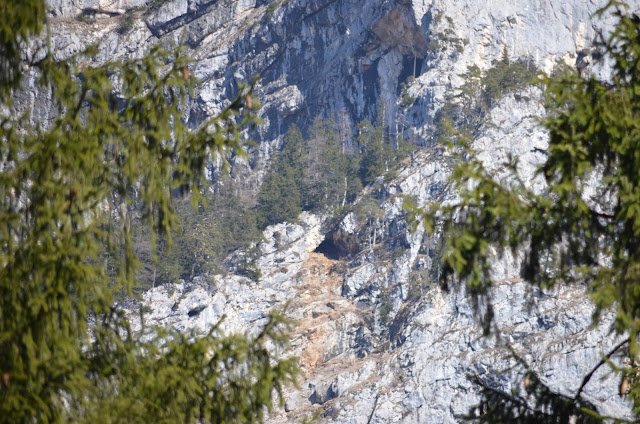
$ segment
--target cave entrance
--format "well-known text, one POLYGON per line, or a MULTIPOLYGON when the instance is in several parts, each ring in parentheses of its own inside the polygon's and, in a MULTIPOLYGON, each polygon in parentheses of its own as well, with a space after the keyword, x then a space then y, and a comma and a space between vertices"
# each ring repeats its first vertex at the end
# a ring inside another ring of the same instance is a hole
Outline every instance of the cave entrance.
POLYGON ((339 260, 345 258, 349 253, 345 252, 334 243, 331 237, 326 237, 322 242, 315 250, 314 252, 323 254, 323 255, 332 260, 339 260))

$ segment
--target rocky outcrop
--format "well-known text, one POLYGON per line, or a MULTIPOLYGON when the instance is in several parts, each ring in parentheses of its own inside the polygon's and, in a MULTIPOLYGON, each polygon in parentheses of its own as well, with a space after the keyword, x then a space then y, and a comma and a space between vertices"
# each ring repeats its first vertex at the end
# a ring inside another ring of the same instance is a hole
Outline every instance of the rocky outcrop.
POLYGON ((145 6, 148 3, 153 3, 148 0, 48 0, 51 16, 58 18, 64 17, 71 18, 76 17, 82 14, 100 14, 110 16, 124 14, 129 10, 145 6))
POLYGON ((548 72, 557 61, 588 66, 592 43, 598 31, 611 25, 606 17, 593 17, 594 12, 606 2, 601 0, 557 2, 549 0, 532 2, 528 0, 479 2, 474 0, 454 1, 364 0, 356 4, 346 0, 215 0, 173 0, 161 2, 148 0, 51 0, 53 45, 57 57, 66 57, 91 44, 98 45, 97 63, 119 58, 140 56, 154 43, 184 42, 191 48, 193 74, 203 82, 185 114, 191 125, 196 126, 207 116, 216 113, 237 90, 237 85, 258 74, 262 77, 256 91, 263 104, 261 111, 263 124, 248 136, 262 144, 252 150, 250 162, 238 162, 234 172, 247 188, 255 191, 275 140, 293 123, 305 130, 316 115, 336 115, 346 128, 363 119, 374 120, 378 112, 378 100, 382 98, 386 122, 394 133, 409 128, 410 137, 418 141, 429 138, 431 120, 445 92, 461 84, 460 74, 472 63, 485 70, 505 52, 511 60, 522 60, 548 72), (402 83, 406 83, 405 92, 417 100, 400 108, 402 83))
MULTIPOLYGON (((346 127, 378 113, 378 100, 382 98, 384 118, 393 133, 407 127, 407 137, 427 145, 404 162, 393 179, 379 179, 365 189, 353 208, 328 229, 328 218, 304 213, 296 223, 283 223, 266 229, 255 264, 262 276, 255 281, 236 274, 197 277, 194 281, 156 287, 145 294, 142 303, 150 308, 146 320, 182 330, 205 329, 225 315, 224 331, 258 331, 268 310, 289 305, 288 313, 295 321, 289 354, 299 356, 303 368, 301 388, 286 392, 285 406, 271 417, 272 422, 298 422, 301 417, 319 408, 322 422, 360 422, 452 423, 478 399, 477 389, 467 377, 476 374, 500 389, 519 389, 522 381, 505 344, 509 345, 555 389, 569 395, 617 339, 608 332, 612 317, 605 313, 600 326, 591 328, 592 307, 583 286, 569 286, 546 292, 534 290, 518 279, 517 258, 507 257, 495 261, 495 321, 504 339, 483 338, 463 288, 447 294, 437 287, 440 239, 426 234, 420 225, 413 231, 402 206, 406 195, 421 207, 429 202, 452 202, 457 197, 447 183, 454 157, 441 146, 429 144, 434 114, 441 106, 445 93, 461 85, 461 75, 472 63, 485 70, 504 55, 548 71, 559 61, 606 75, 606 69, 590 69, 591 46, 597 33, 611 28, 610 18, 592 15, 606 1, 500 0, 359 0, 187 0, 153 1, 51 0, 54 49, 58 58, 66 57, 95 42, 100 46, 95 62, 139 56, 152 44, 184 41, 190 48, 192 73, 203 81, 184 116, 195 127, 207 116, 217 112, 242 82, 259 73, 262 78, 258 86, 263 124, 249 136, 259 142, 248 161, 237 161, 232 174, 247 187, 257 188, 273 145, 292 122, 305 129, 316 115, 336 114, 346 127), (400 108, 402 90, 416 100, 400 108)), ((544 183, 533 174, 548 141, 536 120, 545 113, 537 87, 506 95, 491 112, 491 121, 473 142, 488 169, 498 178, 508 177, 502 163, 510 156, 518 156, 525 181, 535 188, 544 183)), ((627 417, 630 407, 616 394, 616 380, 602 369, 585 389, 585 396, 607 414, 627 417)), ((51 114, 36 92, 22 98, 24 107, 32 106, 43 119, 51 114)), ((246 257, 246 252, 236 252, 235 258, 246 257)))
MULTIPOLYGON (((258 265, 263 275, 257 282, 231 275, 156 288, 145 295, 145 301, 152 309, 149 320, 181 328, 205 328, 226 313, 225 327, 227 331, 257 330, 269 308, 288 304, 288 315, 295 320, 288 354, 298 356, 303 371, 299 388, 285 392, 285 406, 271 416, 271 422, 296 422, 319 409, 322 422, 381 423, 455 423, 478 399, 478 389, 469 378, 476 375, 495 387, 507 390, 523 390, 522 370, 508 348, 512 349, 536 371, 546 384, 567 395, 573 395, 585 376, 620 339, 609 333, 614 315, 605 313, 598 327, 591 327, 593 309, 584 286, 576 285, 545 291, 533 289, 518 278, 517 258, 506 257, 493 264, 497 283, 492 293, 495 311, 494 321, 503 338, 483 338, 473 308, 462 287, 447 294, 432 280, 437 270, 438 240, 408 226, 400 194, 409 195, 420 205, 433 201, 454 201, 455 194, 446 189, 453 158, 445 151, 436 147, 418 152, 389 183, 377 183, 366 189, 363 198, 374 192, 381 193, 379 206, 385 213, 378 223, 360 221, 356 212, 347 213, 334 232, 323 233, 323 218, 304 213, 299 224, 281 224, 267 228, 258 265), (314 251, 337 230, 359 241, 358 251, 333 259, 314 251), (371 226, 378 225, 378 243, 369 246, 371 226), (392 245, 404 246, 393 254, 392 245)), ((474 141, 487 167, 499 176, 504 172, 500 164, 510 153, 520 155, 523 175, 529 176, 531 185, 541 184, 531 173, 547 143, 544 131, 537 126, 535 118, 544 113, 538 88, 507 97, 492 111, 492 119, 502 125, 492 126, 474 141)), ((605 414, 621 417, 629 416, 629 405, 617 395, 617 379, 603 367, 586 387, 583 394, 605 414)))

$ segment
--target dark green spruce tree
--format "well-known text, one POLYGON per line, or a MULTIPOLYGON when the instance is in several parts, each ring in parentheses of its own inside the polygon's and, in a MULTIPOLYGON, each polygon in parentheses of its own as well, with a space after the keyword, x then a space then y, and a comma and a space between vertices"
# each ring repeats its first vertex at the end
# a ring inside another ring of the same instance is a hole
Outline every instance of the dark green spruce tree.
POLYGON ((292 125, 285 136, 282 150, 276 155, 271 168, 265 175, 258 194, 257 215, 259 228, 289 220, 295 220, 302 211, 302 177, 304 173, 304 163, 306 144, 300 131, 296 126, 292 125))
POLYGON ((365 120, 358 125, 358 142, 362 152, 360 163, 360 177, 363 184, 367 185, 373 182, 377 178, 385 174, 390 168, 394 155, 388 139, 386 126, 382 124, 381 119, 375 126, 365 120))
POLYGON ((44 25, 46 5, 43 0, 0 0, 0 235, 0 423, 235 423, 260 422, 273 406, 274 395, 295 378, 295 359, 282 360, 274 356, 285 342, 282 317, 274 314, 256 335, 224 336, 217 326, 205 334, 181 334, 169 329, 147 328, 141 333, 132 332, 130 320, 115 305, 115 293, 131 293, 140 262, 133 251, 132 210, 141 216, 154 240, 163 235, 169 245, 177 217, 171 200, 173 191, 190 192, 197 203, 207 161, 231 148, 242 151, 240 130, 255 121, 251 87, 246 85, 220 114, 209 118, 197 131, 189 131, 181 119, 183 107, 196 82, 185 71, 190 64, 181 48, 171 54, 156 47, 141 59, 115 62, 95 67, 81 66, 91 51, 61 62, 54 61, 51 52, 39 62, 29 64, 40 89, 59 113, 47 126, 32 124, 28 113, 19 114, 12 101, 12 92, 20 88, 23 52, 30 37, 37 37, 44 25), (108 269, 104 264, 105 249, 112 262, 108 269))
POLYGON ((151 232, 142 219, 136 218, 132 222, 133 229, 134 251, 140 260, 141 264, 136 280, 135 291, 167 283, 175 282, 180 279, 190 280, 196 276, 222 272, 226 255, 235 250, 248 247, 251 243, 259 240, 260 236, 256 222, 255 212, 242 202, 236 193, 235 184, 229 175, 223 175, 217 183, 203 193, 203 201, 194 208, 188 197, 176 197, 172 199, 172 204, 177 216, 177 221, 171 236, 173 244, 168 246, 166 235, 160 235, 154 248, 151 232))
POLYGON ((340 207, 348 189, 349 182, 347 178, 347 157, 343 152, 338 133, 335 127, 335 123, 318 117, 310 131, 310 137, 307 141, 308 150, 305 160, 304 181, 303 185, 304 191, 304 209, 319 211, 329 208, 340 207))

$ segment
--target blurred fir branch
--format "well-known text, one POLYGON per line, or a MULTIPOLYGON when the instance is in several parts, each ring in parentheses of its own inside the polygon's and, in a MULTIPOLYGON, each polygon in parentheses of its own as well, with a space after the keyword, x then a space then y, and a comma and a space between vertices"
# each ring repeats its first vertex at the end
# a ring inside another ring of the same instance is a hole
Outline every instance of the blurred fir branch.
POLYGON ((93 48, 65 61, 54 61, 50 52, 30 69, 58 116, 45 125, 32 120, 29 113, 16 114, 11 93, 20 89, 21 51, 30 36, 38 35, 45 22, 45 3, 41 0, 0 0, 0 71, 0 256, 0 422, 23 423, 90 422, 94 423, 201 422, 259 422, 273 406, 273 395, 295 380, 295 359, 279 359, 287 323, 281 316, 272 315, 259 335, 224 336, 216 326, 207 335, 183 334, 157 328, 136 334, 125 314, 114 306, 114 294, 123 290, 131 294, 139 264, 134 248, 132 223, 134 212, 140 212, 154 242, 160 234, 169 246, 177 218, 171 199, 174 192, 191 193, 195 205, 201 198, 205 164, 231 149, 243 153, 242 130, 258 121, 254 113, 259 106, 249 84, 239 87, 238 95, 221 111, 192 132, 181 116, 196 82, 188 72, 189 60, 183 47, 170 52, 155 46, 141 59, 117 61, 94 67, 85 65, 95 52, 93 48), (112 273, 105 267, 105 251, 112 260, 112 273))

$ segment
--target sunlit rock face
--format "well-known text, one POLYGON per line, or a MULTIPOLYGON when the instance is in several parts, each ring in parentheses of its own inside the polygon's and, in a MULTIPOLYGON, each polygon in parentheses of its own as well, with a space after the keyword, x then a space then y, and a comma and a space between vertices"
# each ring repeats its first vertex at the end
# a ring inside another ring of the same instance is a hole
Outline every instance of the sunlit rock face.
POLYGON ((408 135, 419 142, 429 137, 431 120, 445 93, 461 83, 460 75, 473 63, 485 70, 505 54, 513 61, 521 60, 548 72, 557 62, 589 66, 592 43, 598 31, 611 27, 611 19, 591 17, 606 2, 577 0, 559 2, 547 0, 489 1, 400 1, 366 0, 355 2, 344 0, 207 0, 51 0, 53 47, 57 57, 65 57, 80 51, 89 44, 99 44, 98 62, 142 55, 153 43, 186 43, 193 58, 192 73, 202 82, 184 117, 195 127, 206 117, 219 111, 225 101, 236 93, 238 85, 260 75, 257 92, 262 104, 263 125, 247 136, 261 142, 248 161, 237 164, 235 171, 248 189, 255 190, 262 176, 262 170, 276 139, 294 122, 305 130, 316 116, 333 116, 347 129, 363 119, 375 120, 380 108, 392 133, 409 128, 408 135), (397 107, 402 89, 417 99, 408 109, 397 107))
MULTIPOLYGON (((496 388, 523 390, 518 371, 506 371, 516 362, 502 346, 507 342, 554 389, 571 396, 601 356, 619 341, 609 333, 612 315, 605 314, 599 327, 590 329, 592 309, 584 286, 561 287, 549 292, 534 291, 519 279, 517 255, 498 258, 493 262, 495 321, 504 339, 482 338, 471 303, 462 288, 445 293, 433 282, 438 274, 440 240, 409 224, 402 205, 405 194, 419 204, 456 201, 448 182, 454 157, 443 148, 429 143, 434 116, 446 94, 463 83, 460 76, 471 64, 487 70, 505 55, 512 61, 521 61, 548 72, 559 62, 607 76, 607 68, 592 66, 592 47, 597 34, 612 29, 611 17, 593 15, 606 1, 496 0, 186 0, 164 1, 126 0, 50 0, 53 50, 57 58, 69 57, 90 44, 99 45, 94 63, 143 55, 153 44, 185 43, 193 60, 189 70, 202 82, 183 115, 192 127, 219 111, 240 85, 260 73, 256 92, 262 104, 262 125, 246 135, 257 142, 247 160, 237 159, 231 176, 249 193, 256 191, 274 148, 292 122, 306 130, 315 116, 333 117, 347 129, 382 112, 392 134, 404 130, 409 139, 425 146, 404 162, 393 179, 379 179, 366 188, 350 212, 336 219, 304 213, 296 223, 283 223, 266 229, 256 264, 262 275, 256 282, 235 274, 200 277, 155 288, 144 295, 148 322, 185 330, 207 328, 225 315, 222 327, 227 332, 258 331, 268 310, 289 305, 288 313, 295 321, 288 355, 298 355, 303 371, 299 388, 287 391, 284 407, 272 415, 271 422, 295 422, 319 408, 322 422, 361 423, 452 423, 478 400, 478 390, 467 377, 477 374, 496 388), (357 210, 364 198, 373 199, 381 211, 374 219, 357 210), (416 99, 409 106, 401 105, 403 92, 416 99)), ((545 113, 540 89, 530 88, 506 95, 490 112, 491 123, 472 141, 488 169, 501 179, 507 175, 503 164, 510 156, 519 156, 521 176, 534 190, 544 187, 535 170, 549 141, 537 122, 545 113)), ((604 414, 625 417, 630 406, 617 396, 617 381, 602 368, 585 388, 585 394, 604 414)), ((51 113, 42 93, 26 91, 18 104, 35 108, 34 116, 46 119, 51 113)), ((38 57, 36 43, 25 55, 38 57)), ((632 1, 632 9, 639 10, 640 2, 632 1)))

